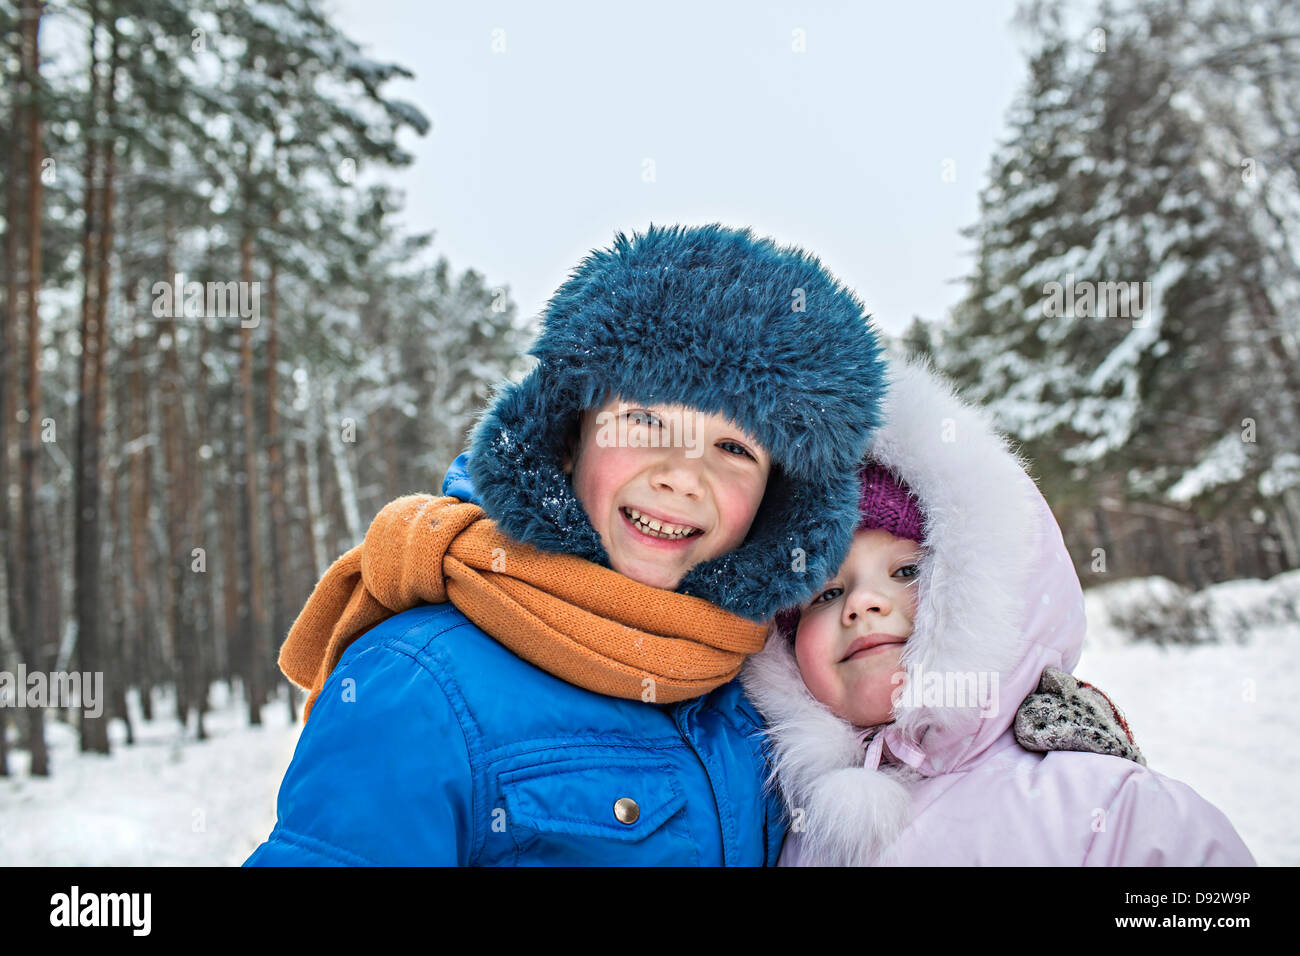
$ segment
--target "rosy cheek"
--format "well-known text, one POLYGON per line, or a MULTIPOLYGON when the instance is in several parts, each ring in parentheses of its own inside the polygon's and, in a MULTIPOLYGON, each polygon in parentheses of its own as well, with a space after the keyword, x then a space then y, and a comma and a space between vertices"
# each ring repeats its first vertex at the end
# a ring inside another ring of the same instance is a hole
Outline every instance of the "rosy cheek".
POLYGON ((727 502, 719 502, 718 509, 718 530, 722 532, 721 538, 729 551, 739 540, 738 534, 739 530, 737 518, 734 510, 727 502))
POLYGON ((756 496, 748 485, 722 479, 715 487, 720 487, 716 497, 720 524, 725 531, 727 540, 734 545, 739 544, 747 534, 756 513, 761 496, 756 496))
POLYGON ((602 506, 609 504, 621 481, 621 469, 619 460, 606 449, 599 449, 591 458, 585 471, 584 480, 585 491, 593 502, 602 506))
POLYGON ((827 658, 827 639, 823 622, 819 620, 802 624, 796 640, 796 659, 803 681, 815 698, 824 701, 830 689, 830 664, 827 658))
POLYGON ((619 485, 618 463, 608 454, 608 450, 592 447, 581 459, 573 481, 575 493, 584 507, 598 534, 605 535, 608 531, 608 513, 615 493, 619 485))
POLYGON ((919 597, 916 584, 913 584, 907 588, 907 599, 908 617, 909 623, 915 623, 919 597))

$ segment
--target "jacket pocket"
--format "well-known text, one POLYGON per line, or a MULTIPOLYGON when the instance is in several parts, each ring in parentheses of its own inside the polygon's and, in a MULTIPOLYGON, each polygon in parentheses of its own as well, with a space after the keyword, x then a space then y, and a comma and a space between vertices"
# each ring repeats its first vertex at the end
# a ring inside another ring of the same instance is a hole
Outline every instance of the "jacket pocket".
POLYGON ((507 825, 520 855, 518 863, 552 865, 697 865, 698 852, 685 821, 686 796, 670 763, 617 757, 594 756, 530 766, 502 773, 499 779, 506 809, 507 825))

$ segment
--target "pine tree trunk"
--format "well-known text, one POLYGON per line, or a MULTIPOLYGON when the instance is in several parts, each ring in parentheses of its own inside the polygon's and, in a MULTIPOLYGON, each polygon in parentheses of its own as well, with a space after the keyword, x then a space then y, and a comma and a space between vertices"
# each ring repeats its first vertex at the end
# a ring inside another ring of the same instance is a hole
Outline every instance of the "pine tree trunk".
POLYGON ((1292 487, 1283 491, 1279 498, 1280 506, 1276 514, 1275 525, 1279 532, 1283 545, 1287 567, 1292 568, 1300 567, 1300 489, 1292 487))
MULTIPOLYGON (((244 469, 244 479, 240 486, 241 566, 244 599, 239 629, 248 635, 247 693, 250 725, 261 726, 261 708, 265 702, 266 673, 268 658, 262 609, 260 576, 262 572, 258 523, 257 465, 254 428, 252 358, 252 329, 241 322, 240 333, 240 356, 239 397, 242 452, 239 465, 244 469)), ((251 226, 246 224, 240 245, 241 281, 252 285, 252 241, 251 226)))
MULTIPOLYGON (((176 666, 176 717, 183 727, 188 727, 189 713, 196 706, 197 672, 195 645, 203 636, 195 634, 191 624, 191 549, 196 546, 189 526, 195 510, 188 498, 187 470, 192 456, 184 454, 189 445, 183 412, 184 380, 179 358, 181 344, 177 320, 186 321, 186 317, 171 315, 169 309, 159 334, 162 365, 160 399, 165 487, 166 528, 164 565, 169 589, 166 613, 173 639, 173 661, 176 666)), ((165 256, 167 275, 175 275, 169 251, 165 256)), ((165 234, 171 235, 170 216, 165 234)))
POLYGON ((1111 563, 1119 561, 1120 556, 1116 551, 1115 543, 1106 514, 1103 508, 1098 506, 1093 508, 1094 524, 1098 540, 1103 551, 1106 570, 1108 574, 1112 571, 1111 563))
MULTIPOLYGON (((190 519, 191 547, 204 547, 216 537, 215 506, 208 503, 210 448, 207 457, 196 457, 192 452, 208 446, 209 430, 208 368, 205 359, 208 347, 208 325, 205 318, 198 325, 195 380, 196 384, 190 447, 191 451, 186 469, 187 483, 186 501, 190 519)), ((197 739, 206 739, 206 716, 210 708, 209 694, 218 657, 212 570, 206 566, 202 576, 194 578, 191 593, 192 614, 191 619, 194 636, 198 679, 195 690, 198 719, 196 729, 197 739)))
MULTIPOLYGON (((238 568, 239 546, 236 508, 226 507, 220 509, 223 598, 223 629, 227 647, 228 677, 232 691, 234 678, 238 677, 246 692, 248 677, 245 671, 248 657, 246 646, 249 635, 240 629, 241 611, 240 578, 238 568)), ((227 461, 223 473, 223 496, 227 502, 237 494, 233 470, 236 466, 227 461)), ((228 439, 227 447, 235 447, 234 443, 228 439)))
MULTIPOLYGON (((114 666, 105 673, 104 691, 107 697, 105 713, 107 719, 120 718, 126 726, 127 745, 134 743, 134 733, 126 700, 126 689, 130 680, 129 650, 127 638, 126 616, 129 604, 127 594, 127 575, 117 574, 111 577, 112 590, 108 655, 114 666)), ((129 493, 129 476, 120 468, 109 468, 110 483, 108 527, 110 531, 111 555, 106 563, 109 568, 126 566, 123 553, 127 539, 126 530, 121 522, 121 506, 123 477, 129 493)), ((115 419, 120 421, 120 415, 115 415, 115 419)))
MULTIPOLYGON (((287 572, 283 551, 284 538, 288 529, 284 497, 284 466, 278 416, 278 259, 271 250, 269 286, 270 299, 268 308, 267 437, 269 480, 269 510, 271 593, 271 630, 276 642, 276 650, 287 635, 290 623, 287 619, 285 591, 287 572)), ((292 687, 288 695, 291 724, 296 718, 292 687)), ((278 222, 278 213, 272 213, 272 224, 278 222)))
MULTIPOLYGON (((18 404, 16 358, 19 353, 18 330, 18 256, 21 219, 18 186, 23 168, 22 137, 12 136, 11 141, 5 199, 4 261, 5 267, 3 308, 0 312, 0 552, 0 559, 4 564, 5 608, 4 627, 17 647, 21 638, 20 599, 23 589, 19 573, 8 491, 13 469, 11 463, 10 421, 18 404)), ((8 776, 7 711, 0 711, 0 776, 8 776)), ((24 123, 22 97, 15 96, 10 129, 21 130, 24 123)), ((20 61, 22 48, 19 41, 13 51, 20 61)), ((0 668, 8 668, 8 660, 0 660, 0 668)), ((9 54, 9 45, 6 41, 4 53, 9 54)), ((0 651, 6 646, 0 641, 0 651)))
MULTIPOLYGON (((128 669, 129 680, 123 683, 138 687, 143 710, 152 686, 152 677, 145 664, 146 647, 154 628, 150 597, 155 572, 150 568, 148 534, 152 447, 145 381, 143 345, 144 338, 132 322, 128 349, 127 391, 129 403, 125 424, 127 431, 127 446, 131 448, 127 463, 127 519, 126 530, 129 553, 123 566, 130 568, 129 611, 123 646, 124 664, 128 669)), ((142 295, 136 306, 136 315, 149 315, 148 300, 142 295)), ((136 280, 128 279, 125 286, 129 298, 137 288, 136 280)), ((128 743, 133 742, 134 735, 128 722, 128 743)), ((146 709, 145 718, 150 719, 151 714, 146 709)), ((128 202, 128 211, 134 207, 128 202)))
MULTIPOLYGON (((100 598, 102 523, 100 513, 99 438, 103 423, 103 349, 112 237, 110 223, 112 200, 110 179, 111 151, 111 106, 108 132, 99 131, 100 63, 95 49, 100 25, 98 5, 92 5, 89 44, 90 93, 87 122, 88 135, 86 145, 85 208, 82 273, 84 285, 82 316, 76 463, 75 522, 75 596, 79 669, 92 674, 102 672, 100 623, 102 619, 100 598)), ((93 718, 82 715, 80 750, 108 754, 107 718, 93 718)), ((115 62, 110 67, 106 98, 112 102, 115 62)))
MULTIPOLYGON (((321 490, 321 471, 318 446, 318 438, 309 424, 303 446, 303 453, 306 469, 306 500, 308 511, 308 528, 310 551, 314 564, 312 576, 313 583, 323 576, 329 565, 329 560, 325 539, 325 517, 323 509, 321 490)), ((316 383, 308 379, 308 408, 314 410, 318 407, 313 395, 316 383)), ((325 427, 318 417, 316 421, 325 427)), ((309 591, 302 596, 304 600, 309 591)))
MULTIPOLYGON (((39 293, 42 277, 42 191, 41 170, 43 131, 38 85, 40 68, 39 35, 44 0, 21 0, 23 46, 22 68, 26 93, 30 96, 30 106, 25 110, 27 150, 26 195, 26 356, 26 419, 21 448, 19 518, 17 535, 22 551, 21 566, 28 570, 22 576, 22 619, 23 656, 30 670, 45 671, 46 657, 43 647, 46 627, 39 569, 43 566, 38 510, 41 506, 38 496, 39 479, 38 456, 41 422, 39 293)), ((44 714, 42 708, 27 708, 27 740, 31 755, 30 772, 32 776, 48 776, 50 770, 44 731, 44 714)))
POLYGON ((327 405, 322 409, 329 437, 329 443, 339 487, 339 498, 344 517, 348 540, 359 544, 364 534, 361 524, 356 489, 346 448, 341 436, 335 387, 333 381, 326 383, 322 399, 327 405))
MULTIPOLYGON (((298 481, 299 515, 299 540, 305 543, 305 547, 297 548, 293 579, 295 583, 292 594, 292 606, 295 612, 301 607, 318 577, 318 566, 314 557, 318 550, 315 529, 316 514, 312 503, 317 496, 312 485, 308 461, 307 441, 298 441, 297 446, 297 461, 295 470, 298 481)), ((288 697, 291 725, 297 722, 299 711, 298 687, 289 682, 288 697)))
MULTIPOLYGON (((7 710, 0 710, 0 777, 6 777, 10 776, 8 768, 8 744, 7 735, 8 717, 7 710)), ((0 667, 4 663, 0 660, 0 667)))

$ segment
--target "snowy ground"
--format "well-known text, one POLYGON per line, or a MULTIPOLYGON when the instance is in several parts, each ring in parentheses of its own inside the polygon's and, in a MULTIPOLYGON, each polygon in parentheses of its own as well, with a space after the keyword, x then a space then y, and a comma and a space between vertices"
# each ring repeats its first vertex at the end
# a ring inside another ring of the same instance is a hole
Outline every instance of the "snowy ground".
MULTIPOLYGON (((1210 645, 1166 648, 1129 644, 1109 623, 1108 609, 1149 584, 1128 582, 1088 592, 1089 640, 1076 674, 1104 689, 1123 710, 1152 768, 1187 783, 1225 812, 1261 864, 1300 866, 1300 716, 1291 694, 1300 683, 1300 623, 1257 625, 1247 631, 1233 623, 1226 613, 1276 606, 1279 595, 1300 596, 1300 571, 1267 582, 1231 581, 1195 596, 1209 605, 1226 640, 1210 645)), ((27 753, 11 750, 11 778, 0 778, 0 865, 239 865, 269 833, 274 824, 276 790, 296 744, 299 725, 290 726, 283 698, 265 709, 263 728, 247 728, 244 710, 226 698, 224 685, 214 685, 208 741, 200 743, 181 733, 175 720, 159 719, 150 727, 137 720, 137 745, 127 748, 121 723, 109 727, 114 747, 110 758, 79 754, 75 730, 53 718, 47 722, 53 774, 48 780, 27 777, 27 753)), ((170 714, 170 703, 158 696, 155 715, 170 714)))
POLYGON ((137 698, 128 701, 135 717, 136 745, 125 746, 125 726, 119 721, 110 724, 111 756, 80 754, 76 729, 47 715, 47 738, 51 753, 51 776, 45 780, 27 776, 28 753, 10 749, 10 778, 0 778, 0 865, 144 866, 153 865, 199 865, 238 866, 268 834, 275 823, 275 798, 280 780, 291 758, 301 724, 291 726, 284 697, 264 709, 262 728, 248 728, 246 709, 228 699, 224 683, 211 686, 214 709, 207 717, 208 741, 194 741, 193 721, 187 734, 182 735, 171 698, 156 694, 153 725, 140 721, 137 698))
POLYGON ((1222 640, 1215 644, 1163 648, 1148 644, 1128 644, 1108 622, 1108 608, 1119 592, 1129 595, 1149 582, 1131 582, 1086 592, 1089 637, 1075 675, 1103 689, 1124 713, 1151 768, 1188 784, 1227 815, 1260 865, 1300 866, 1300 715, 1295 694, 1300 682, 1300 625, 1293 621, 1244 629, 1231 619, 1232 612, 1269 614, 1283 597, 1300 598, 1300 572, 1291 572, 1268 581, 1232 581, 1206 589, 1193 598, 1208 607, 1222 640))

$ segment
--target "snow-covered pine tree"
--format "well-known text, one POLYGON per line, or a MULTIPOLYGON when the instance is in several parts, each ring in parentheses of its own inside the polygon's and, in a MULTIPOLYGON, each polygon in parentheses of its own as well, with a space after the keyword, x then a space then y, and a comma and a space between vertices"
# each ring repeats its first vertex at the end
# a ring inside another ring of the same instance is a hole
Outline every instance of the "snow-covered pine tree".
POLYGON ((991 406, 1001 425, 1022 443, 1084 566, 1119 574, 1156 572, 1198 584, 1228 574, 1269 572, 1267 554, 1237 554, 1243 534, 1215 537, 1204 530, 1212 518, 1252 527, 1262 512, 1284 540, 1285 507, 1261 491, 1260 477, 1283 451, 1297 446, 1293 412, 1298 394, 1259 330, 1280 331, 1260 302, 1271 294, 1252 267, 1266 238, 1233 200, 1239 171, 1215 153, 1214 135, 1187 96, 1189 81, 1222 38, 1196 29, 1187 5, 1143 3, 1119 10, 1103 3, 1091 23, 1068 23, 1059 3, 1038 3, 1024 9, 1034 46, 1028 84, 1010 114, 1011 136, 996 153, 972 236, 977 242, 977 267, 936 352, 938 364, 967 386, 968 395, 991 406), (1267 447, 1248 426, 1267 417, 1273 431, 1267 447), (1097 568, 1094 547, 1110 551, 1097 568))
MULTIPOLYGON (((0 372, 0 477, 22 489, 16 507, 3 509, 5 658, 42 671, 94 658, 92 627, 73 628, 66 610, 88 576, 101 576, 98 596, 85 586, 81 621, 99 622, 110 717, 124 718, 127 686, 137 687, 147 721, 156 685, 174 686, 179 719, 196 714, 201 737, 207 687, 214 677, 243 678, 255 716, 258 676, 279 681, 273 658, 289 609, 298 606, 331 558, 356 544, 364 516, 404 490, 434 490, 489 382, 513 373, 524 343, 504 290, 487 290, 473 271, 453 276, 445 262, 428 262, 429 237, 403 235, 400 195, 376 183, 374 172, 410 161, 398 134, 429 128, 420 111, 385 92, 404 69, 364 57, 312 0, 204 0, 183 4, 138 0, 77 0, 53 7, 30 0, 0 0, 8 80, 0 96, 4 255, 0 372), (100 451, 77 466, 89 492, 104 483, 95 512, 102 547, 82 543, 84 562, 73 566, 74 501, 71 454, 37 432, 53 419, 69 444, 79 395, 86 440, 100 451), (211 287, 190 312, 188 288, 171 289, 179 281, 214 286, 250 279, 261 284, 261 323, 246 331, 232 312, 212 313, 211 287), (96 411, 77 364, 92 344, 106 399, 96 411), (329 446, 344 414, 355 416, 357 444, 329 446)), ((23 713, 32 773, 47 771, 40 708, 23 713)))

